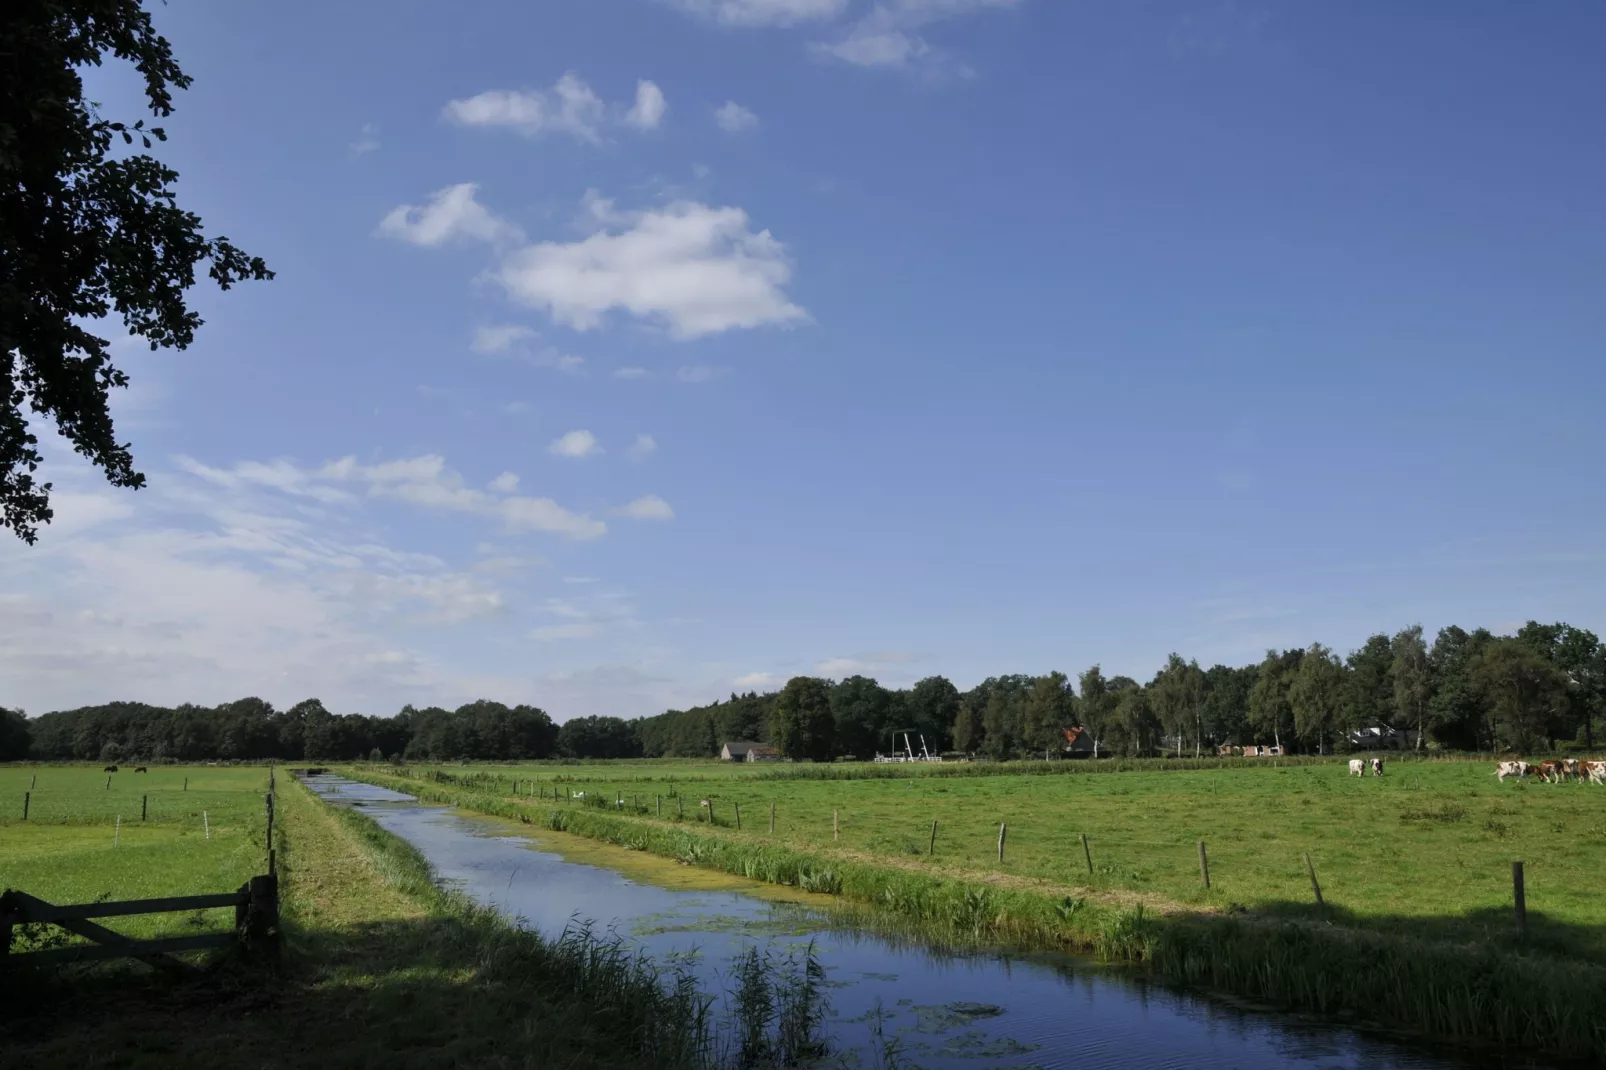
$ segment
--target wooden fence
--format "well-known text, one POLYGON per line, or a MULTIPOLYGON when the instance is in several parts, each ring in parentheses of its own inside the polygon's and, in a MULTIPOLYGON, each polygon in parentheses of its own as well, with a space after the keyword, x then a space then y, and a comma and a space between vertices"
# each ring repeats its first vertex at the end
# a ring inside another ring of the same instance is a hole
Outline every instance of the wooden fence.
POLYGON ((66 905, 52 904, 20 891, 7 890, 0 894, 0 967, 50 964, 129 957, 137 958, 156 968, 179 971, 191 968, 173 953, 230 946, 269 952, 276 948, 279 925, 277 876, 270 874, 253 878, 234 892, 142 900, 66 905), (138 941, 87 919, 193 911, 233 906, 235 910, 234 930, 138 941), (11 954, 14 926, 31 923, 53 924, 93 943, 11 954))

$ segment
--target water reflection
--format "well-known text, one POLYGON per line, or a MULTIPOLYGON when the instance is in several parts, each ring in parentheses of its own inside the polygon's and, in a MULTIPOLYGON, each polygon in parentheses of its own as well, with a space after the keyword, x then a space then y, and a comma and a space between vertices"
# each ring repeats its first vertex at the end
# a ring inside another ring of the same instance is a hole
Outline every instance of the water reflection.
POLYGON ((1415 1070, 1532 1065, 1488 1056, 1439 1053, 1330 1027, 1239 1010, 1098 968, 1070 957, 956 952, 886 935, 844 928, 840 917, 796 904, 771 902, 734 877, 715 889, 679 889, 630 878, 604 866, 579 864, 524 838, 509 835, 501 823, 417 803, 409 795, 321 775, 307 782, 331 801, 360 805, 382 825, 417 847, 447 883, 542 932, 555 935, 579 916, 610 928, 656 958, 688 956, 708 991, 721 991, 731 957, 756 941, 782 951, 812 942, 830 978, 832 1066, 882 1066, 888 1045, 899 1050, 902 1065, 930 1068, 1175 1068, 1179 1070, 1256 1070, 1289 1067, 1352 1070, 1389 1067, 1415 1070))

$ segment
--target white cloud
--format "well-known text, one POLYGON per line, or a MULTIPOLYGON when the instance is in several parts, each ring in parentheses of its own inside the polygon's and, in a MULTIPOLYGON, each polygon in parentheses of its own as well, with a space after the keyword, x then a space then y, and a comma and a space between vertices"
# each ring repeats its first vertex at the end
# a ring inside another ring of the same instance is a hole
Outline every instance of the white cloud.
POLYGON ((510 494, 516 491, 519 483, 519 477, 511 472, 503 472, 488 484, 490 490, 503 494, 510 494))
POLYGON ((530 638, 539 642, 548 642, 560 640, 592 638, 598 635, 602 629, 597 623, 580 622, 575 623, 537 627, 528 633, 530 638))
POLYGON ((382 236, 396 238, 419 246, 436 247, 463 238, 495 243, 520 239, 522 235, 517 227, 486 209, 475 200, 476 183, 462 183, 434 192, 425 206, 402 205, 392 210, 379 224, 377 233, 382 236))
POLYGON ((627 456, 633 461, 639 462, 644 460, 656 451, 657 443, 651 435, 643 434, 637 434, 634 443, 627 449, 627 456))
POLYGON ((588 144, 601 144, 605 128, 615 123, 644 131, 659 127, 668 107, 663 91, 652 81, 639 79, 633 105, 610 109, 587 83, 572 72, 564 74, 549 90, 490 90, 469 98, 450 101, 443 110, 443 117, 458 126, 511 129, 531 138, 549 133, 565 134, 588 144))
POLYGON ((707 365, 686 365, 677 369, 676 376, 679 381, 692 384, 709 382, 720 375, 720 369, 716 367, 707 365))
POLYGON ((246 462, 229 469, 214 468, 180 457, 180 467, 216 485, 229 488, 255 486, 329 502, 348 501, 352 497, 343 487, 352 486, 366 490, 368 498, 387 497, 421 507, 476 514, 499 520, 510 530, 546 532, 583 540, 600 537, 607 531, 604 522, 567 510, 549 498, 499 497, 467 487, 459 474, 447 468, 442 456, 426 455, 365 466, 349 456, 314 469, 300 468, 285 460, 265 464, 246 462))
POLYGON ((529 136, 550 132, 565 133, 585 142, 596 143, 601 141, 600 129, 606 117, 606 108, 601 99, 584 81, 572 73, 565 73, 549 91, 520 91, 498 90, 488 91, 466 99, 449 101, 444 110, 445 117, 460 126, 507 127, 529 136))
POLYGON ((754 129, 759 125, 758 116, 751 110, 733 101, 728 101, 714 112, 716 121, 720 128, 728 133, 735 134, 754 129))
POLYGON ((641 79, 638 83, 635 103, 626 115, 624 120, 626 124, 641 130, 655 129, 659 126, 667 109, 666 99, 660 88, 654 82, 641 79))
POLYGON ((883 672, 891 667, 906 664, 918 660, 915 654, 900 651, 867 652, 857 656, 831 658, 818 662, 815 667, 815 674, 826 678, 840 679, 855 675, 874 675, 878 672, 883 672))
POLYGON ((550 444, 548 451, 558 456, 573 458, 585 458, 601 451, 595 437, 590 431, 581 429, 567 432, 550 444))
POLYGON ((353 156, 360 156, 378 150, 381 146, 377 138, 378 129, 373 123, 365 123, 362 127, 357 140, 350 145, 350 150, 353 156))
POLYGON ((590 196, 585 204, 597 230, 579 242, 545 242, 520 248, 506 256, 495 275, 515 300, 547 311, 556 321, 580 331, 600 327, 606 314, 615 310, 665 324, 673 338, 690 339, 731 329, 793 323, 806 319, 806 313, 787 299, 784 289, 793 274, 785 246, 765 231, 752 232, 746 212, 734 207, 716 208, 693 202, 678 202, 662 208, 630 213, 615 211, 610 201, 590 196))
POLYGON ((616 369, 611 373, 613 378, 624 380, 636 380, 646 378, 651 374, 647 368, 628 366, 616 369))
POLYGON ((966 69, 950 62, 944 53, 930 45, 918 31, 930 24, 959 16, 1014 7, 1020 0, 883 0, 852 25, 845 37, 833 43, 820 43, 813 46, 816 54, 858 66, 897 69, 921 69, 933 74, 946 70, 964 73, 966 69))
POLYGON ((538 333, 531 328, 520 325, 495 325, 477 327, 471 347, 474 352, 485 354, 498 354, 507 352, 519 344, 539 337, 538 333))
POLYGON ((647 495, 636 499, 617 511, 622 515, 635 519, 652 520, 673 520, 674 513, 668 502, 655 495, 647 495))
POLYGON ((773 688, 780 683, 779 678, 772 673, 759 671, 747 674, 736 678, 731 681, 732 687, 754 690, 773 688))
POLYGON ((689 13, 731 25, 748 26, 773 25, 785 26, 800 22, 833 18, 846 8, 848 0, 671 0, 676 6, 689 13))

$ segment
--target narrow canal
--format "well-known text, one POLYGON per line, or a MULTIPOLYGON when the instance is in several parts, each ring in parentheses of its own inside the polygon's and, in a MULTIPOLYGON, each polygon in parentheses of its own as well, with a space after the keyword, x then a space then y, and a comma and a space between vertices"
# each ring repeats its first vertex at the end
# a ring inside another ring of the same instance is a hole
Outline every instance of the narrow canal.
POLYGON ((420 803, 409 796, 329 774, 306 778, 308 785, 330 803, 356 806, 422 852, 443 882, 551 937, 584 920, 622 937, 660 963, 676 958, 690 965, 706 993, 718 997, 725 989, 733 956, 756 943, 780 957, 810 945, 827 972, 829 1067, 918 1067, 930 1070, 1174 1068, 1178 1070, 1262 1070, 1268 1068, 1459 1070, 1526 1065, 1488 1056, 1454 1053, 1232 1006, 1172 990, 1069 956, 1021 956, 997 952, 961 954, 846 928, 827 899, 713 873, 559 833, 531 832, 527 827, 420 803))

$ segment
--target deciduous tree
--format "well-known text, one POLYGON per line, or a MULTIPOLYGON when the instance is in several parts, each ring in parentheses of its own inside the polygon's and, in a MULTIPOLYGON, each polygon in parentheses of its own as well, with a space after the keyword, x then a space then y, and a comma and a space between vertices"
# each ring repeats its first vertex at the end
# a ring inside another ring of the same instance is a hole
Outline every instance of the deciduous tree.
POLYGON ((31 544, 51 516, 50 485, 34 479, 42 458, 24 409, 47 421, 117 487, 144 486, 127 444, 118 441, 108 406, 109 389, 127 386, 127 374, 112 363, 109 344, 97 322, 115 313, 126 331, 155 349, 188 347, 203 320, 184 303, 199 264, 223 290, 242 280, 273 277, 261 259, 248 256, 224 237, 206 238, 199 217, 178 206, 174 189, 177 173, 147 153, 127 150, 136 143, 147 151, 166 136, 162 128, 108 119, 85 97, 80 71, 110 56, 133 64, 142 80, 146 105, 158 119, 172 114, 174 92, 191 84, 138 0, 17 0, 0 15, 0 242, 0 523, 31 544))
POLYGON ((771 715, 771 740, 784 756, 797 760, 829 761, 833 756, 834 719, 832 714, 828 683, 818 678, 801 676, 792 678, 777 696, 771 715))

